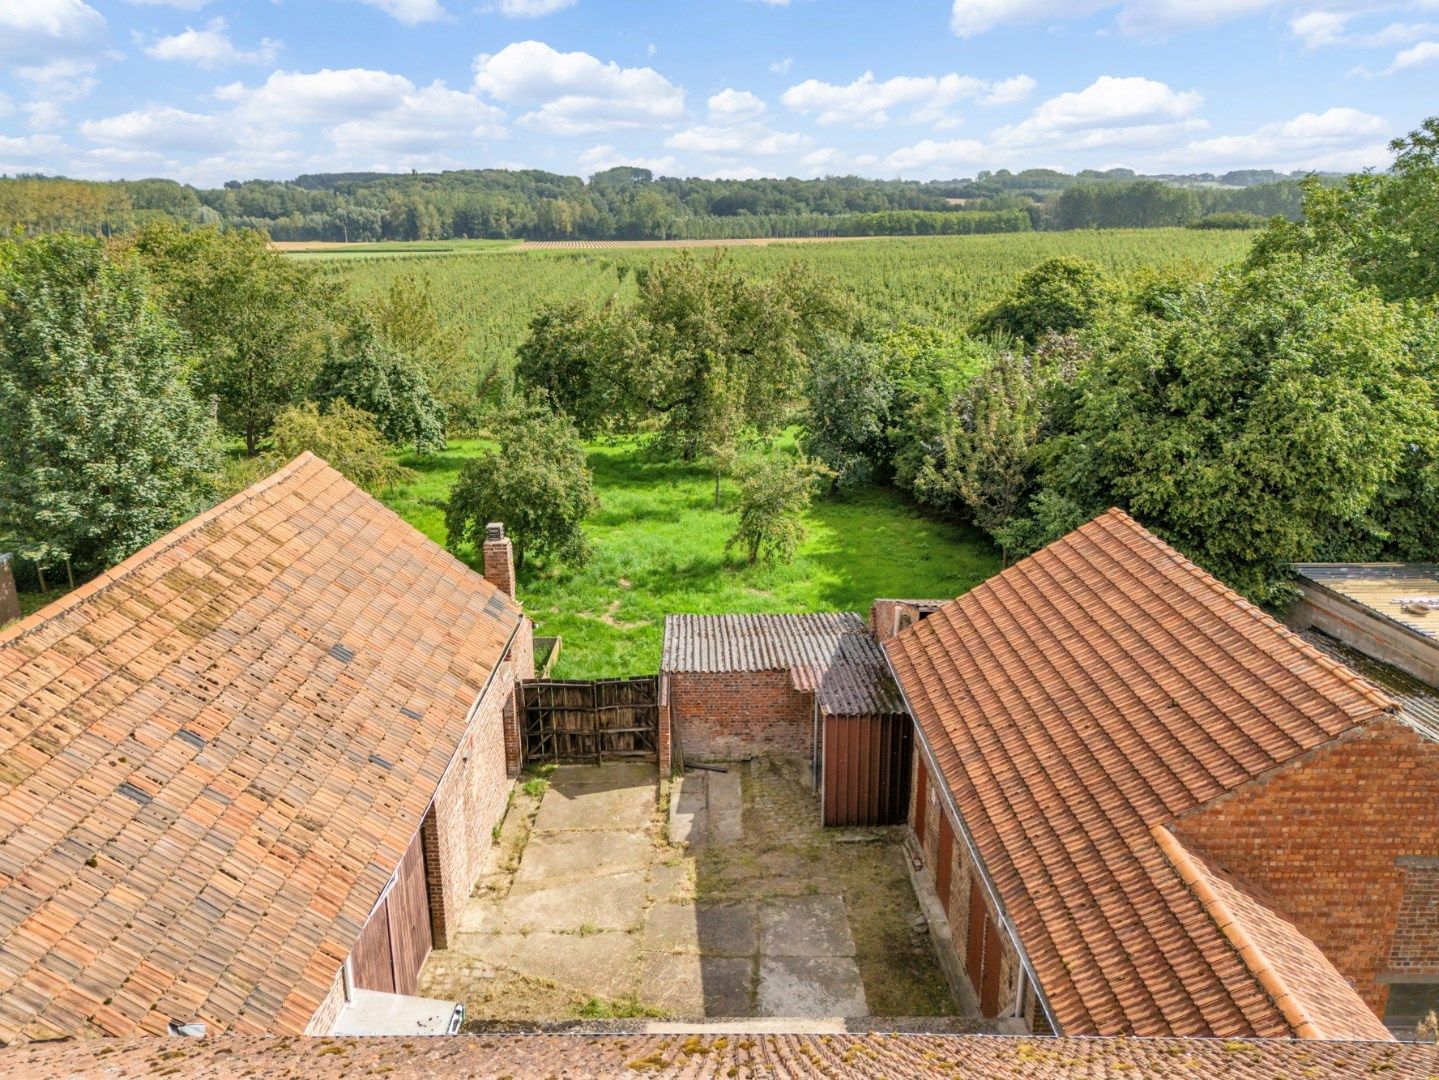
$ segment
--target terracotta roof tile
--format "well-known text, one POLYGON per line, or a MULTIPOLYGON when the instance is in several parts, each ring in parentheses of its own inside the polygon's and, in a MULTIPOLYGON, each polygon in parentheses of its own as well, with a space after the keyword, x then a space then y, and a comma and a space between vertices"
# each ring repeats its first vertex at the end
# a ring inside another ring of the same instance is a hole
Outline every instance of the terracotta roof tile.
POLYGON ((465 727, 467 716, 523 616, 485 581, 319 460, 305 454, 272 476, 165 537, 77 591, 0 634, 0 1040, 164 1030, 168 1019, 205 1021, 213 1030, 300 1031, 325 992, 414 833, 465 727), (373 752, 394 763, 387 771, 368 761, 373 752))
MULTIPOLYGON (((1312 648, 1118 511, 1111 511, 977 587, 885 643, 893 669, 1019 936, 1057 1021, 1066 1034, 1285 1036, 1294 1029, 1160 849, 1151 830, 1394 707, 1389 699, 1353 672, 1312 648)), ((1372 1034, 1367 1026, 1327 1032, 1334 1037, 1372 1034)))
POLYGON ((701 1033, 695 1034, 549 1035, 484 1035, 431 1038, 239 1038, 94 1040, 27 1046, 0 1052, 0 1070, 17 1080, 61 1075, 78 1080, 128 1080, 162 1073, 211 1080, 258 1076, 304 1080, 374 1075, 396 1080, 485 1076, 548 1077, 654 1076, 707 1078, 942 1077, 982 1080, 1096 1080, 1101 1077, 1166 1080, 1177 1077, 1273 1080, 1277 1077, 1369 1078, 1378 1075, 1395 1080, 1430 1080, 1439 1073, 1439 1049, 1432 1045, 1281 1040, 1021 1038, 988 1035, 701 1033))

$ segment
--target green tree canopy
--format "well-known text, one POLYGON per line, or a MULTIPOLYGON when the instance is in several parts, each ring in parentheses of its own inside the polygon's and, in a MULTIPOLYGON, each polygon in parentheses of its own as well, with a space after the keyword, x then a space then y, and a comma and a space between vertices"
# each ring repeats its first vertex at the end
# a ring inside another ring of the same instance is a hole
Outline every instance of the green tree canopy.
POLYGON ((313 395, 322 402, 344 401, 370 415, 385 438, 396 446, 410 446, 418 453, 430 453, 446 447, 444 407, 435 401, 416 362, 387 343, 372 324, 359 320, 342 335, 332 339, 314 384, 313 395))
POLYGON ((599 506, 584 448, 572 423, 539 395, 515 402, 490 425, 499 448, 487 450, 465 464, 451 490, 445 514, 448 547, 455 550, 467 544, 480 549, 488 522, 503 522, 514 545, 517 568, 522 568, 531 555, 541 555, 580 564, 588 557, 588 544, 582 528, 583 518, 599 506))
MULTIPOLYGON (((1439 422, 1434 391, 1413 351, 1415 328, 1400 309, 1362 287, 1334 260, 1289 256, 1244 272, 1224 271, 1209 285, 1190 291, 1166 320, 1138 318, 1117 333, 1112 353, 1080 372, 1071 427, 1044 450, 1044 512, 1056 528, 1111 504, 1123 505, 1209 568, 1261 602, 1285 598, 1289 562, 1352 555, 1355 536, 1382 539, 1384 499, 1397 486, 1418 494, 1425 486, 1411 473, 1434 459, 1425 451, 1439 422)), ((1439 506, 1429 504, 1429 521, 1439 519, 1439 506)), ((1037 541, 1048 539, 1043 528, 1029 533, 1037 541)))
POLYGON ((169 224, 153 224, 134 235, 133 246, 156 283, 164 307, 188 335, 199 357, 194 381, 197 394, 218 397, 219 419, 226 430, 243 438, 247 453, 254 456, 280 410, 305 398, 334 329, 332 318, 337 302, 336 288, 323 282, 310 268, 270 250, 263 234, 241 230, 222 232, 208 227, 187 232, 169 224))
POLYGON ((1007 295, 976 320, 975 332, 982 335, 1015 337, 1033 345, 1046 333, 1064 334, 1088 327, 1100 316, 1111 296, 1111 288, 1102 271, 1087 260, 1070 257, 1059 257, 1044 261, 1021 276, 1007 295))
POLYGON ((830 475, 828 469, 806 458, 771 452, 746 462, 739 478, 740 496, 732 512, 738 516, 735 531, 727 541, 726 550, 739 546, 745 553, 747 563, 790 561, 805 537, 803 514, 811 502, 816 486, 830 475))
POLYGON ((887 447, 885 438, 895 391, 880 346, 869 342, 838 340, 821 349, 814 357, 801 445, 805 453, 831 470, 835 491, 870 480, 883 463, 887 447))
POLYGON ((335 400, 323 411, 312 401, 284 409, 275 419, 266 460, 275 468, 307 451, 321 457, 349 480, 372 495, 376 495, 409 477, 410 473, 394 459, 373 417, 343 400, 335 400))
POLYGON ((211 475, 216 462, 213 423, 185 386, 182 336, 147 295, 145 274, 132 258, 111 259, 101 241, 57 233, 11 247, 0 260, 0 526, 24 555, 47 567, 68 560, 81 569, 100 569, 119 561, 202 508, 211 492, 211 475))

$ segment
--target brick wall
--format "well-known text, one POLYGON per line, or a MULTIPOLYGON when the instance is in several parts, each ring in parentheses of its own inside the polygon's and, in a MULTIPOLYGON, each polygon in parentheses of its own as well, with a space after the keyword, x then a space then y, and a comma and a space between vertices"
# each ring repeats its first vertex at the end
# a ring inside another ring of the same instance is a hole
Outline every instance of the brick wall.
POLYGON ((1386 970, 1395 975, 1433 975, 1439 972, 1439 860, 1401 859, 1400 866, 1404 879, 1399 910, 1386 970))
POLYGON ((522 766, 521 727, 523 703, 519 684, 521 680, 533 680, 535 676, 533 624, 527 619, 511 648, 507 659, 513 671, 513 691, 504 707, 502 720, 506 769, 511 777, 517 776, 522 766))
MULTIPOLYGON (((998 1015, 1011 1011, 1017 993, 1022 966, 1013 943, 1001 929, 996 913, 989 909, 987 897, 962 835, 951 819, 949 823, 954 835, 950 857, 948 901, 944 906, 950 930, 949 939, 951 955, 944 963, 957 965, 957 971, 968 972, 969 922, 970 906, 976 883, 994 931, 1002 935, 999 969, 998 1015)), ((917 776, 912 784, 909 823, 910 836, 933 880, 938 880, 941 822, 948 816, 933 775, 924 764, 920 753, 914 754, 914 770, 926 772, 925 791, 924 836, 916 832, 919 781, 917 776)), ((1032 989, 1026 994, 1023 1019, 1032 1030, 1036 1029, 1035 1017, 1041 1015, 1032 989)), ((975 999, 979 999, 981 987, 970 979, 975 999)), ((1038 1030, 1047 1030, 1041 1017, 1038 1030)))
POLYGON ((527 619, 517 635, 509 659, 501 666, 483 699, 440 787, 423 825, 434 947, 446 948, 492 844, 492 830, 504 813, 511 785, 506 759, 505 712, 513 712, 519 665, 528 662, 532 671, 532 627, 527 619))
POLYGON ((813 749, 814 695, 792 689, 788 671, 705 673, 677 672, 666 675, 672 720, 683 756, 691 760, 744 758, 756 754, 788 754, 811 758, 813 749))
POLYGON ((329 991, 319 1007, 312 1016, 304 1032, 308 1036, 327 1035, 332 1031, 346 1003, 344 988, 343 968, 337 973, 329 991))
MULTIPOLYGON (((1335 743, 1179 820, 1178 830, 1232 871, 1264 889, 1355 986, 1362 998, 1382 1017, 1388 988, 1380 979, 1387 969, 1413 858, 1439 856, 1439 748, 1399 722, 1386 719, 1335 743)), ((1412 974, 1417 954, 1412 948, 1406 953, 1412 974)), ((1412 904, 1422 908, 1422 897, 1416 892, 1412 904)))

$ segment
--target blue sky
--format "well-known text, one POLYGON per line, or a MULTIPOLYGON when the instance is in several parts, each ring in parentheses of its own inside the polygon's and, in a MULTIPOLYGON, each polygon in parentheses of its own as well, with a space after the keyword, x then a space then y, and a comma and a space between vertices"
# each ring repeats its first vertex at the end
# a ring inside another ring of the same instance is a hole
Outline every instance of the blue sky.
POLYGON ((1345 169, 1384 165, 1387 142, 1439 109, 1439 0, 1381 2, 1230 0, 633 0, 0 0, 0 173, 41 172, 99 178, 162 175, 200 184, 319 171, 525 166, 585 175, 614 164, 642 164, 671 175, 742 176, 857 174, 913 178, 969 176, 984 168, 1128 166, 1143 171, 1215 171, 1248 167, 1345 169))

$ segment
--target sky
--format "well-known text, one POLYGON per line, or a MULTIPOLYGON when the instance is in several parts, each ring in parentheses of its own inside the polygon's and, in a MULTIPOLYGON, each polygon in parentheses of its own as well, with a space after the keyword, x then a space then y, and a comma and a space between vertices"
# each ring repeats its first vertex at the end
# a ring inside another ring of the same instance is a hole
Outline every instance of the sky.
POLYGON ((39 172, 97 179, 162 176, 200 185, 328 171, 527 167, 583 176, 619 164, 641 165, 666 175, 721 177, 860 175, 914 179, 968 177, 983 169, 1130 167, 1142 172, 1219 172, 1239 168, 1354 170, 1388 163, 1387 143, 1439 110, 1439 0, 884 0, 73 0, 0 0, 0 173, 39 172))

